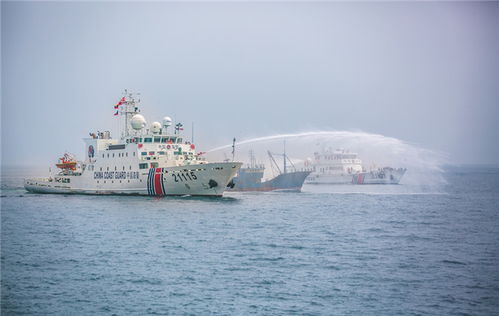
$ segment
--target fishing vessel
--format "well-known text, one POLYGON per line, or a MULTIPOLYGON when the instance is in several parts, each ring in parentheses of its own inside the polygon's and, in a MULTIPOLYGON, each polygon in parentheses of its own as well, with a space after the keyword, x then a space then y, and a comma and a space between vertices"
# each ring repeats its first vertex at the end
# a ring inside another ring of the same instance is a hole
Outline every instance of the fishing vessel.
POLYGON ((240 169, 237 175, 232 181, 230 191, 293 191, 300 192, 304 182, 311 172, 312 171, 297 171, 293 164, 285 152, 281 155, 283 158, 283 169, 281 170, 275 159, 273 154, 269 151, 267 152, 271 162, 271 166, 275 169, 278 175, 266 181, 262 181, 265 170, 265 164, 257 164, 252 151, 250 151, 250 162, 247 166, 240 169), (292 171, 289 170, 288 163, 291 165, 292 171))
POLYGON ((25 179, 24 186, 27 191, 41 193, 88 194, 122 194, 162 196, 170 195, 221 196, 226 189, 227 185, 243 164, 239 162, 209 162, 197 152, 194 144, 184 140, 181 135, 182 123, 174 124, 173 133, 169 132, 172 125, 172 119, 165 116, 161 122, 154 122, 146 129, 147 122, 140 112, 140 100, 137 95, 125 90, 124 95, 114 108, 122 126, 119 138, 112 138, 109 131, 93 133, 89 133, 90 137, 84 138, 86 159, 78 162, 71 154, 66 154, 56 165, 56 172, 48 177, 25 179))
POLYGON ((384 168, 379 168, 371 170, 368 172, 363 172, 353 175, 352 180, 352 184, 398 184, 405 173, 407 169, 403 168, 399 168, 383 167, 384 168))

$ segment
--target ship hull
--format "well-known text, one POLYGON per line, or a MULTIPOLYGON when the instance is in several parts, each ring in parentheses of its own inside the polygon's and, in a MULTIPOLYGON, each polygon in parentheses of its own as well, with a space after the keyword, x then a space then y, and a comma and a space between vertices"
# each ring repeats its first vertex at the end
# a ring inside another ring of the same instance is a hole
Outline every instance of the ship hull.
POLYGON ((339 175, 331 174, 312 174, 307 178, 305 183, 310 184, 348 184, 352 183, 352 175, 350 174, 337 174, 339 175))
POLYGON ((299 172, 292 172, 278 175, 278 176, 267 181, 261 182, 256 182, 248 181, 243 177, 239 176, 233 179, 235 184, 233 188, 229 191, 254 192, 283 191, 301 192, 302 187, 304 182, 307 177, 310 173, 309 171, 301 171, 299 172))
POLYGON ((241 163, 232 162, 228 163, 213 163, 184 166, 159 168, 151 168, 141 173, 137 172, 137 179, 126 180, 128 174, 124 174, 123 181, 118 173, 109 172, 106 176, 107 180, 102 180, 99 174, 91 176, 67 176, 62 179, 68 179, 68 183, 59 182, 52 178, 40 178, 26 179, 24 185, 27 191, 36 193, 114 195, 138 195, 161 196, 180 196, 184 195, 201 196, 222 196, 229 182, 239 170, 241 163))
POLYGON ((356 174, 352 177, 352 184, 399 184, 402 178, 405 173, 406 169, 399 169, 385 168, 379 170, 368 172, 364 172, 356 174))

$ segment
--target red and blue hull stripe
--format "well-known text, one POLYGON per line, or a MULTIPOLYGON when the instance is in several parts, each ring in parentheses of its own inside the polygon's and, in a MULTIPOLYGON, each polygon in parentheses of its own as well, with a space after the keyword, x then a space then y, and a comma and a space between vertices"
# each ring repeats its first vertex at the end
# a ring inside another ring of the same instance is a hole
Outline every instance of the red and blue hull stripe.
POLYGON ((154 196, 162 196, 166 195, 165 190, 163 175, 164 168, 150 168, 149 170, 147 184, 148 194, 154 196))

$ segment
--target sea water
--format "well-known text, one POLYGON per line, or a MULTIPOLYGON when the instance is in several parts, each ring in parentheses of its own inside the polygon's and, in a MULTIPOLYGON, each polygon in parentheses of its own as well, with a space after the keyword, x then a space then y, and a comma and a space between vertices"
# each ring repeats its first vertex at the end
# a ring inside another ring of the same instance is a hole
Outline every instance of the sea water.
POLYGON ((2 175, 1 222, 1 315, 298 315, 498 315, 499 309, 499 169, 492 167, 455 167, 444 169, 445 183, 437 190, 431 186, 426 189, 409 185, 367 186, 346 185, 318 186, 305 185, 302 193, 227 193, 223 198, 51 195, 27 193, 22 186, 22 177, 27 173, 26 169, 4 169, 2 175))

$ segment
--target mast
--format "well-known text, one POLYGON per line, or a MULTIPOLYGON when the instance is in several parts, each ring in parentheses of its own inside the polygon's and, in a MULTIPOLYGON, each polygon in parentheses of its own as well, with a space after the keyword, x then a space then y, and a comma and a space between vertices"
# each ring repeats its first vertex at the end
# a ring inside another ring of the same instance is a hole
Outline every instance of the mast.
POLYGON ((232 149, 232 161, 234 161, 235 157, 235 147, 236 139, 234 136, 233 140, 232 149))
POLYGON ((251 150, 249 151, 250 161, 250 168, 254 168, 258 167, 256 165, 256 158, 255 158, 253 150, 251 150))
POLYGON ((120 102, 121 108, 120 113, 124 118, 124 124, 123 129, 121 133, 123 138, 129 136, 130 136, 130 129, 129 122, 134 115, 140 112, 138 105, 140 103, 140 99, 136 99, 134 95, 139 96, 139 93, 134 94, 134 93, 128 91, 126 88, 124 91, 122 100, 120 102))
POLYGON ((191 137, 191 143, 194 144, 194 122, 192 122, 191 137))
POLYGON ((279 173, 279 174, 283 174, 282 173, 279 167, 279 166, 275 160, 271 152, 269 151, 267 151, 268 154, 271 160, 271 164, 272 170, 274 166, 275 166, 279 173))
POLYGON ((283 169, 284 173, 287 173, 287 168, 286 161, 287 163, 286 148, 286 143, 284 139, 284 146, 283 159, 284 163, 283 164, 283 169))

